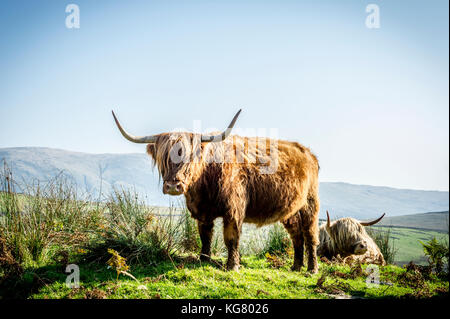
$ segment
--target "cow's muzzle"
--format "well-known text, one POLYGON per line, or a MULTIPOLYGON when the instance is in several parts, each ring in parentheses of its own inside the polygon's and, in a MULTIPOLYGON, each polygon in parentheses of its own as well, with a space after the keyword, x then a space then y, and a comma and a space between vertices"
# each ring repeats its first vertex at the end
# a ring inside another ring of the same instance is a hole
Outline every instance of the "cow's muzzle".
POLYGON ((361 255, 367 252, 367 243, 363 241, 358 243, 354 246, 354 254, 359 255, 361 255))
POLYGON ((163 193, 165 194, 174 195, 172 196, 182 195, 184 192, 183 186, 181 182, 171 182, 165 181, 163 187, 163 193))

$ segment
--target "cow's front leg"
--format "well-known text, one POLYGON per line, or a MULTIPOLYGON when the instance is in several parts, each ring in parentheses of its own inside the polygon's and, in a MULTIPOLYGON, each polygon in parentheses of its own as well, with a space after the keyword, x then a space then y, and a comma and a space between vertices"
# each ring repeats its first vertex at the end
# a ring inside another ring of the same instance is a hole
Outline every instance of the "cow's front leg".
POLYGON ((240 261, 239 250, 239 240, 242 226, 242 222, 234 218, 228 219, 224 217, 224 238, 225 244, 228 250, 227 270, 238 270, 240 261))
POLYGON ((198 221, 198 228, 200 237, 202 244, 200 258, 200 260, 205 261, 209 261, 211 256, 211 242, 213 234, 213 232, 214 222, 208 222, 198 221))
POLYGON ((301 220, 305 242, 308 255, 308 271, 312 273, 318 273, 317 251, 317 247, 319 243, 319 227, 318 223, 319 201, 317 197, 312 197, 308 199, 308 206, 300 211, 301 213, 301 220))
POLYGON ((300 212, 291 217, 287 220, 283 222, 284 227, 288 232, 290 236, 293 243, 294 251, 294 263, 291 269, 295 271, 300 271, 303 266, 304 260, 304 238, 301 227, 302 227, 301 221, 301 217, 300 212))

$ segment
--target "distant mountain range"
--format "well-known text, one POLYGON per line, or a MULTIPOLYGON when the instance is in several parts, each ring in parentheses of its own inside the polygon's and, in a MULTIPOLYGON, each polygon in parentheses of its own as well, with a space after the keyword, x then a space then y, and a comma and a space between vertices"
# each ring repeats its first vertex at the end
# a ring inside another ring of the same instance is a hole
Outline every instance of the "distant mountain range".
MULTIPOLYGON (((13 169, 14 177, 17 181, 36 179, 43 181, 48 180, 63 170, 72 176, 80 191, 98 194, 101 184, 103 194, 111 191, 113 187, 132 187, 140 194, 146 197, 149 204, 157 206, 167 206, 179 202, 182 198, 163 195, 161 189, 161 183, 156 169, 154 169, 150 158, 145 154, 92 154, 68 151, 58 149, 31 147, 21 147, 17 148, 0 148, 0 161, 6 160, 9 166, 13 169)), ((349 216, 361 219, 368 219, 376 217, 385 212, 387 217, 421 213, 433 211, 449 211, 449 192, 413 190, 363 185, 357 185, 339 182, 322 182, 320 186, 321 208, 320 218, 325 218, 325 211, 328 209, 333 219, 340 217, 349 216)))

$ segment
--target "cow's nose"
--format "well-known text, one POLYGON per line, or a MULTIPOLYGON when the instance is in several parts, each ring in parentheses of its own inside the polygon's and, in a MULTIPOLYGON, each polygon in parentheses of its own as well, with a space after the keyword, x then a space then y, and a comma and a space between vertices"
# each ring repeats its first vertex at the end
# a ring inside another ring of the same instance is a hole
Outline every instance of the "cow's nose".
POLYGON ((367 250, 367 243, 365 242, 361 242, 357 244, 355 251, 356 254, 364 254, 367 250))
POLYGON ((183 188, 181 182, 164 182, 163 188, 163 192, 164 194, 175 195, 181 195, 183 192, 183 188))

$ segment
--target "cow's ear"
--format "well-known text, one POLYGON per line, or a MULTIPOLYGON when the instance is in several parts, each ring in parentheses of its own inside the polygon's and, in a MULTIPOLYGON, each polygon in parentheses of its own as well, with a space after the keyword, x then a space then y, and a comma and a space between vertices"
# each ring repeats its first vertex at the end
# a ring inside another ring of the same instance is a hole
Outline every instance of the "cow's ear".
POLYGON ((153 143, 149 144, 147 144, 147 153, 154 159, 156 159, 156 151, 155 144, 153 143))

